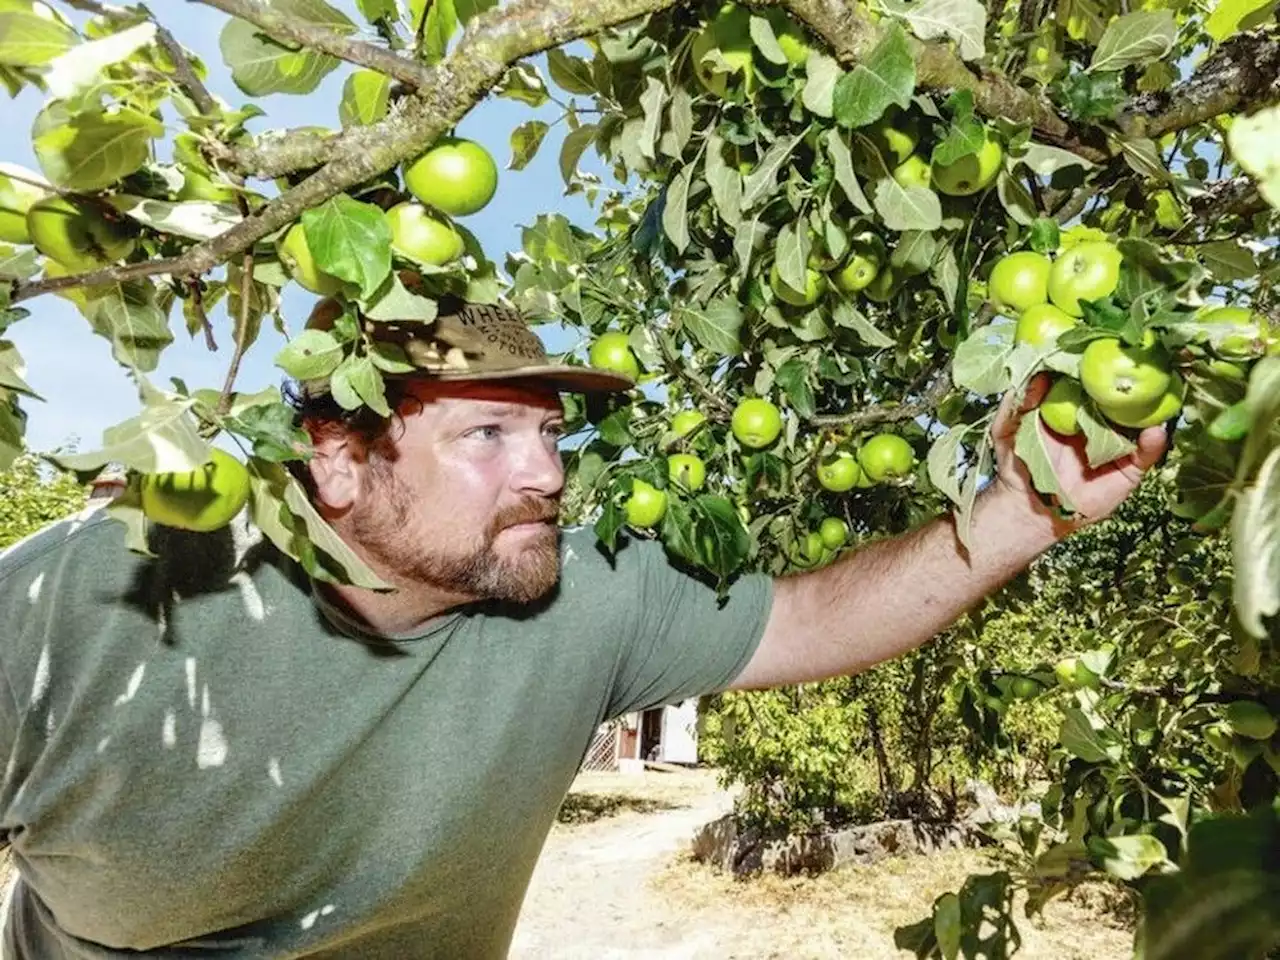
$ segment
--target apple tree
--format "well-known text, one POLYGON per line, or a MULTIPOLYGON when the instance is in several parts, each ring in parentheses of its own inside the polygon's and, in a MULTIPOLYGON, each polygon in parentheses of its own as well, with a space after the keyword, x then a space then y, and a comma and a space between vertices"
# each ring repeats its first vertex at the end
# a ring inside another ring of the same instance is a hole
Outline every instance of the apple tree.
MULTIPOLYGON (((0 0, 0 77, 12 93, 36 87, 46 101, 29 135, 39 171, 4 166, 0 192, 0 328, 24 321, 47 294, 71 301, 139 385, 139 413, 105 433, 100 450, 55 458, 85 476, 114 461, 129 469, 128 491, 110 507, 138 548, 150 522, 190 523, 178 493, 208 485, 314 576, 381 586, 310 506, 287 466, 310 452, 278 392, 237 392, 237 371, 268 319, 282 327, 280 291, 295 283, 327 302, 274 359, 291 378, 329 377, 341 405, 387 415, 385 378, 424 363, 387 336, 387 323, 433 325, 442 296, 517 303, 534 322, 557 322, 581 333, 571 357, 636 375, 637 390, 613 401, 569 401, 567 513, 590 522, 609 551, 625 536, 659 538, 675 562, 721 586, 747 569, 782 573, 824 565, 862 544, 952 510, 962 544, 994 464, 990 428, 1000 396, 1051 378, 1050 393, 1017 434, 1017 451, 1047 502, 1069 515, 1045 438, 1071 436, 1095 465, 1129 452, 1142 426, 1166 424, 1172 449, 1153 481, 1160 535, 1123 517, 1069 542, 1030 577, 1042 613, 1081 595, 1071 578, 1113 559, 1123 573, 1094 583, 1085 614, 1059 620, 1081 644, 1073 664, 1006 663, 976 640, 1015 628, 1001 614, 958 625, 960 654, 888 666, 919 676, 925 708, 945 684, 972 733, 998 743, 1005 701, 1044 695, 1059 718, 1057 784, 1043 800, 1044 818, 1012 840, 1028 868, 974 879, 901 940, 920 955, 1006 956, 1017 940, 1008 905, 1019 884, 1051 896, 1088 872, 1106 872, 1145 896, 1144 956, 1170 956, 1191 939, 1239 957, 1274 944, 1275 859, 1277 714, 1273 616, 1280 610, 1280 306, 1275 236, 1280 195, 1280 44, 1266 0, 780 0, 741 5, 650 0, 360 0, 343 10, 322 0, 201 0, 227 14, 218 66, 201 63, 153 10, 88 1, 0 0), (462 222, 551 140, 551 124, 534 117, 513 129, 507 173, 452 129, 486 95, 560 109, 559 163, 567 193, 587 198, 597 217, 589 230, 550 210, 524 228, 521 250, 487 252, 462 222), (307 95, 337 69, 347 70, 335 127, 249 132, 266 94, 307 95), (174 336, 198 336, 229 353, 222 384, 154 384, 149 376, 174 336), (1230 875, 1242 892, 1190 925, 1185 906, 1230 875), (228 104, 205 87, 209 69, 227 69, 243 98, 228 104), (221 434, 244 455, 217 461, 210 443, 221 434), (1227 921, 1239 937, 1206 936, 1227 921)), ((21 407, 34 401, 15 347, 0 340, 0 464, 23 450, 21 407)), ((796 709, 884 705, 894 684, 865 679, 857 697, 819 689, 796 699, 796 709)), ((432 359, 466 354, 440 334, 432 359)), ((820 759, 823 736, 800 734, 820 759)))

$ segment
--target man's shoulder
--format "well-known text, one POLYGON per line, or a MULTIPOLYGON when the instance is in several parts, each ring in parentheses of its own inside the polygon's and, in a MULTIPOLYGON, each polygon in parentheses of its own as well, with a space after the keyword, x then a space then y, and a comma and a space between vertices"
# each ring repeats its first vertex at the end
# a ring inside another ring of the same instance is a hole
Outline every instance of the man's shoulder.
POLYGON ((46 526, 0 551, 0 590, 26 570, 59 562, 69 555, 87 559, 99 559, 105 563, 118 562, 119 558, 111 555, 116 551, 125 552, 123 532, 103 511, 101 503, 95 503, 74 514, 46 526))

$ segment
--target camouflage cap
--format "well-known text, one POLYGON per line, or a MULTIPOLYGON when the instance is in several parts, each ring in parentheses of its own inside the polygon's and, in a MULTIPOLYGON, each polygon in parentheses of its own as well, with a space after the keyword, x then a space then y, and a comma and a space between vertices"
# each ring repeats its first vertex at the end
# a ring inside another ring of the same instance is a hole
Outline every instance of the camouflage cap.
MULTIPOLYGON (((454 381, 533 379, 545 382, 561 391, 586 393, 626 391, 636 385, 628 376, 592 367, 552 363, 540 338, 530 328, 522 313, 508 306, 470 303, 460 301, 441 301, 439 313, 434 321, 376 321, 376 341, 398 345, 415 370, 401 374, 383 374, 390 378, 425 378, 454 381)), ((335 316, 333 301, 322 301, 315 309, 307 326, 329 327, 335 316)), ((305 392, 314 395, 328 392, 328 379, 303 383, 305 392)))

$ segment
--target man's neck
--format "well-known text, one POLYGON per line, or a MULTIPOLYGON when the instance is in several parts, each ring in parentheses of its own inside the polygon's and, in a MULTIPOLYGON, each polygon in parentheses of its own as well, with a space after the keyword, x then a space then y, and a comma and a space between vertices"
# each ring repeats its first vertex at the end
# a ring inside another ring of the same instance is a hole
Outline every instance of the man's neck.
POLYGON ((325 584, 323 588, 328 599, 338 605, 345 613, 376 634, 391 636, 408 634, 432 620, 462 605, 473 602, 475 597, 404 579, 373 560, 362 549, 352 546, 356 553, 379 578, 393 587, 391 591, 377 591, 350 585, 325 584))

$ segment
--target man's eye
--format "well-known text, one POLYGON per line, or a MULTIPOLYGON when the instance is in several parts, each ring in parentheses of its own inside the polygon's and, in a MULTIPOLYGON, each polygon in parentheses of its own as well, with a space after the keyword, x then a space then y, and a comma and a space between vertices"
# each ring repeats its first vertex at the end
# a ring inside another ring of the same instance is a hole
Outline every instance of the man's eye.
POLYGON ((550 437, 558 439, 563 437, 565 432, 563 423, 552 423, 544 426, 544 434, 550 437))
POLYGON ((478 427, 473 428, 467 432, 466 436, 480 439, 495 439, 500 435, 501 431, 497 425, 483 425, 478 427))

